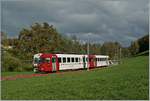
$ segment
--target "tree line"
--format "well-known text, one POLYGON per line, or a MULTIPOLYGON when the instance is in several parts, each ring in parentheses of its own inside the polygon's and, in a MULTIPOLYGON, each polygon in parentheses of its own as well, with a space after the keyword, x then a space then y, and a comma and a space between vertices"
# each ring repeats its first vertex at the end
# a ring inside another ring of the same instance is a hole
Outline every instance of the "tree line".
MULTIPOLYGON (((66 53, 83 54, 87 54, 87 43, 83 43, 85 44, 79 42, 76 36, 73 36, 70 38, 59 33, 56 28, 52 25, 49 25, 49 24, 45 22, 41 24, 39 23, 35 23, 28 28, 23 28, 20 32, 17 38, 8 38, 6 33, 2 32, 1 31, 2 45, 2 50, 7 51, 7 53, 11 54, 11 56, 15 57, 22 60, 32 60, 34 54, 39 53, 66 53), (12 46, 12 49, 7 49, 3 47, 6 46, 12 46)), ((103 44, 97 43, 91 43, 89 44, 90 50, 90 54, 98 54, 109 55, 110 59, 119 59, 120 56, 121 58, 133 56, 139 53, 149 49, 149 35, 147 35, 137 40, 133 41, 129 47, 124 47, 118 42, 104 42, 103 44)), ((2 52, 2 60, 3 62, 3 57, 5 57, 4 53, 2 52)))

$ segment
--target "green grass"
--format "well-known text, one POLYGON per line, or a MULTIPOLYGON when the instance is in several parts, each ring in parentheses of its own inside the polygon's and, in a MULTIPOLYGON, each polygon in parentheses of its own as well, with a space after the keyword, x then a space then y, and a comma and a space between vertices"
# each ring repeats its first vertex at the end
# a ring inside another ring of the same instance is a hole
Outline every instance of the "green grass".
POLYGON ((31 72, 1 72, 1 76, 3 77, 8 76, 12 76, 24 74, 33 74, 32 70, 31 72))
POLYGON ((149 77, 148 68, 148 56, 138 56, 140 57, 136 57, 128 59, 123 60, 122 64, 115 66, 113 66, 109 68, 97 69, 90 71, 83 70, 83 71, 66 72, 62 74, 58 74, 54 73, 49 75, 50 76, 42 77, 38 77, 22 79, 18 79, 13 81, 2 81, 1 84, 1 93, 2 99, 6 99, 8 100, 12 99, 15 100, 19 99, 23 100, 28 99, 35 99, 35 100, 39 99, 43 100, 66 99, 72 99, 76 100, 85 99, 94 99, 105 100, 114 99, 112 100, 121 99, 126 99, 130 100, 139 99, 148 99, 149 93, 148 94, 149 89, 148 84, 149 86, 148 75, 149 77))

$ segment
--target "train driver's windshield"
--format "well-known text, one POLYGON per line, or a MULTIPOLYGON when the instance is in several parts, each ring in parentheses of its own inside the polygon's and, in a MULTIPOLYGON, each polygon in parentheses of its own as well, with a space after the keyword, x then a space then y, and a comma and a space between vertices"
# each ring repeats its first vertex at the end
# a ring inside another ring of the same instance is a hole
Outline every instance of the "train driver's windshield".
POLYGON ((34 63, 39 63, 39 58, 34 58, 34 63))
POLYGON ((40 58, 40 63, 50 63, 50 58, 40 58))

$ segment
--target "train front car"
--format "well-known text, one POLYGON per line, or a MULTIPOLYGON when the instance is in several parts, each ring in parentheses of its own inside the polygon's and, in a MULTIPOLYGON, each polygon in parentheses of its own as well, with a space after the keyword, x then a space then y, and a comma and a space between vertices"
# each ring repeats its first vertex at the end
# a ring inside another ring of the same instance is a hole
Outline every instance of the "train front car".
POLYGON ((38 71, 43 72, 55 72, 59 70, 59 66, 58 59, 57 55, 53 54, 42 54, 40 57, 40 61, 38 65, 38 71))

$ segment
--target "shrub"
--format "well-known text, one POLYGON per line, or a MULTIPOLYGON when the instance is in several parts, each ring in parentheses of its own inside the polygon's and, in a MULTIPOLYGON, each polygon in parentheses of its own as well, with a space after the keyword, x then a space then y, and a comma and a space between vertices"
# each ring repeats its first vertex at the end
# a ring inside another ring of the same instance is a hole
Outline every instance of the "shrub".
POLYGON ((2 58, 2 71, 21 71, 20 68, 21 64, 20 60, 16 58, 11 56, 11 55, 7 53, 3 55, 2 58))
POLYGON ((32 69, 32 64, 30 63, 26 63, 17 58, 13 56, 9 53, 7 52, 3 52, 2 55, 2 61, 1 68, 2 66, 1 70, 4 71, 31 71, 32 69))
POLYGON ((21 69, 22 67, 22 71, 32 71, 33 69, 32 64, 28 63, 23 63, 21 69))

